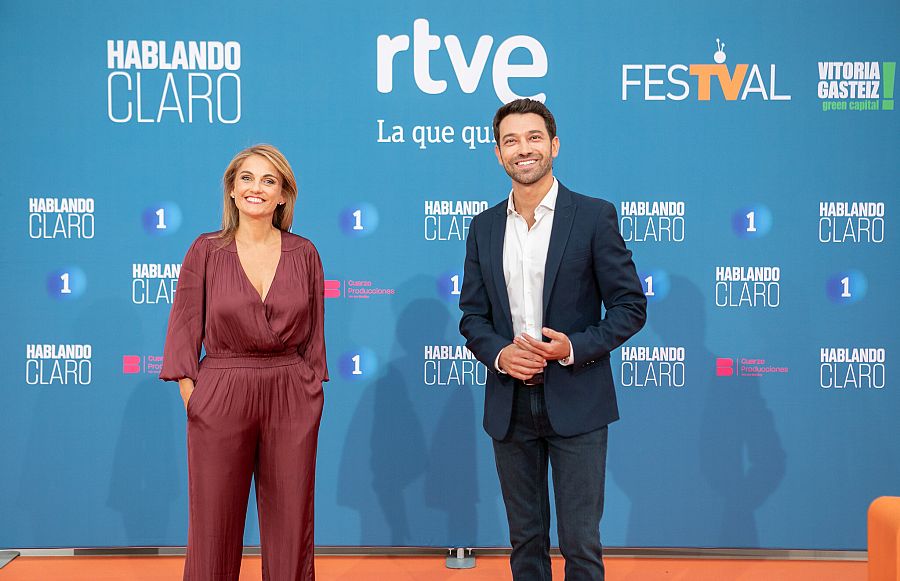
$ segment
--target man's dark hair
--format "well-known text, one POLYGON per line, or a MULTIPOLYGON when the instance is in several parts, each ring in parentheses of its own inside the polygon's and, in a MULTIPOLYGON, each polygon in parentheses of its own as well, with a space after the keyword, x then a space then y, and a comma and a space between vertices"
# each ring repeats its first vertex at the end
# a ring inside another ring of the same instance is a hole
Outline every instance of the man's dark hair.
POLYGON ((541 116, 544 120, 547 131, 551 141, 556 135, 556 125, 554 117, 547 107, 542 103, 538 101, 526 98, 522 98, 510 102, 500 107, 495 114, 493 121, 493 129, 495 141, 499 144, 500 138, 499 131, 499 127, 502 120, 509 115, 514 114, 524 114, 533 113, 541 116))

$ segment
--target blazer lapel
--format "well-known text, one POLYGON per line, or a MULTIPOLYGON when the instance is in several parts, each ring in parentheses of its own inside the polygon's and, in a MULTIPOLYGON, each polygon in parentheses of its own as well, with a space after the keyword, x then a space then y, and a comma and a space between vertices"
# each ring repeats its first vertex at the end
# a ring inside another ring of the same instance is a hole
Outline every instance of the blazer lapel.
POLYGON ((506 287, 506 282, 503 265, 503 251, 507 218, 505 210, 506 206, 502 205, 494 213, 491 231, 490 251, 491 261, 491 271, 496 293, 498 295, 504 318, 511 333, 513 328, 510 305, 506 287))
POLYGON ((549 300, 556 281, 556 277, 573 224, 575 212, 575 205, 572 200, 570 191, 560 184, 558 192, 556 208, 554 212, 552 231, 549 243, 544 275, 543 296, 543 319, 546 325, 549 300))

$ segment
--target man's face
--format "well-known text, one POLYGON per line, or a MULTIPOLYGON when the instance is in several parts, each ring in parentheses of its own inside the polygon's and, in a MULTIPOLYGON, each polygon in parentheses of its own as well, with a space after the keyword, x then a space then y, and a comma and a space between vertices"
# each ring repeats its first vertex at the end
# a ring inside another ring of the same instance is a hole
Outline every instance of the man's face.
POLYGON ((510 114, 502 120, 499 126, 499 141, 495 150, 499 162, 513 181, 525 185, 533 184, 548 174, 552 168, 552 161, 559 153, 559 137, 550 138, 543 118, 536 113, 510 114))

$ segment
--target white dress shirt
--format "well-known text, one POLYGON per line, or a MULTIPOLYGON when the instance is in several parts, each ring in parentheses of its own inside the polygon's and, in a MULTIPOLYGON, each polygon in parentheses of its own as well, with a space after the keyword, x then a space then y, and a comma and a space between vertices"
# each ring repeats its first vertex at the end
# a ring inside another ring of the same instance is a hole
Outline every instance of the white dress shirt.
MULTIPOLYGON (((525 218, 516 211, 513 193, 509 194, 506 226, 503 249, 503 268, 510 307, 514 334, 518 336, 524 333, 538 340, 542 340, 543 314, 543 292, 545 268, 559 186, 558 181, 554 178, 551 188, 535 209, 534 215, 535 223, 530 229, 525 218)), ((572 350, 566 359, 558 361, 562 365, 570 365, 573 359, 572 350)), ((500 372, 499 353, 494 367, 500 372)))

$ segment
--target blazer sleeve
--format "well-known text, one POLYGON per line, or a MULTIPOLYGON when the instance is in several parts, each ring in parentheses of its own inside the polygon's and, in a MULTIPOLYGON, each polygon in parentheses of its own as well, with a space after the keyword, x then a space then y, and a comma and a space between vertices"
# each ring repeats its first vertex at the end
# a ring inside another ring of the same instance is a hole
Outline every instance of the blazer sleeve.
POLYGON ((207 258, 210 244, 205 235, 196 239, 189 249, 182 263, 176 288, 174 301, 170 312, 164 350, 163 363, 159 378, 168 381, 177 381, 183 378, 190 378, 196 383, 199 370, 199 361, 205 326, 205 283, 207 258))
POLYGON ((633 261, 631 251, 627 249, 619 230, 615 207, 605 201, 602 206, 592 244, 593 268, 595 279, 599 288, 606 311, 604 318, 596 324, 588 327, 583 331, 569 335, 574 353, 574 367, 586 365, 609 354, 642 328, 646 320, 646 310, 647 300, 633 261))
POLYGON ((325 382, 329 381, 324 333, 324 274, 320 257, 314 246, 310 244, 307 269, 310 277, 310 291, 309 304, 310 330, 308 338, 301 354, 306 363, 312 368, 320 381, 325 382))
POLYGON ((479 361, 483 363, 490 372, 496 372, 495 363, 501 350, 513 341, 496 333, 493 322, 492 307, 485 283, 479 258, 478 223, 483 213, 474 219, 467 235, 463 285, 461 289, 459 305, 463 314, 459 326, 460 332, 466 339, 466 345, 479 361))

